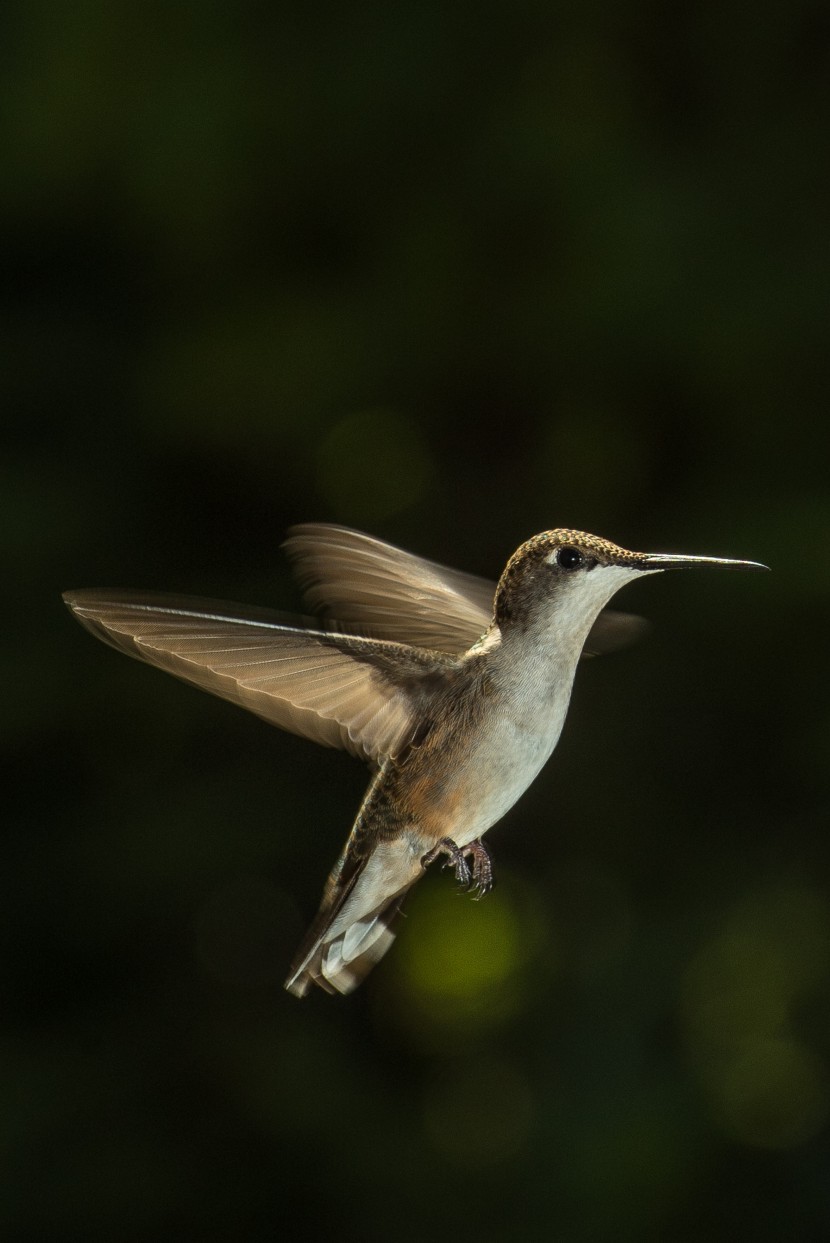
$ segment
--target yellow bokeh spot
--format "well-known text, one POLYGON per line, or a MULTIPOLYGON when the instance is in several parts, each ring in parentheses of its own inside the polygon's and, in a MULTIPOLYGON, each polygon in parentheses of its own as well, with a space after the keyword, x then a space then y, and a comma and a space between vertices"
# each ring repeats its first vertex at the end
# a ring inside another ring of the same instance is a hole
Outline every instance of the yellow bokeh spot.
POLYGON ((418 939, 412 944, 407 967, 411 984, 420 992, 462 997, 471 997, 505 980, 523 958, 517 922, 507 904, 493 901, 486 906, 476 908, 477 919, 473 921, 456 896, 435 893, 420 905, 428 908, 419 912, 420 926, 418 939))
POLYGON ((717 1086, 720 1110, 727 1128, 741 1141, 756 1147, 781 1149, 793 1147, 813 1137, 824 1126, 828 1116, 828 1093, 825 1069, 811 1051, 794 1039, 771 1039, 752 1044, 740 1055, 727 1064, 717 1086))
POLYGON ((820 982, 830 964, 830 909, 823 898, 806 888, 784 887, 756 894, 731 912, 719 934, 703 947, 690 966, 684 983, 683 1000, 687 1024, 693 1045, 714 1049, 738 1049, 750 1040, 777 1034, 788 1024, 794 1004, 820 982))
POLYGON ((527 969, 545 932, 530 893, 517 893, 511 883, 500 883, 498 891, 481 902, 471 901, 443 877, 435 877, 422 884, 406 911, 411 915, 400 941, 395 987, 399 1001, 409 1018, 435 1029, 489 1027, 516 1011, 527 994, 527 969))

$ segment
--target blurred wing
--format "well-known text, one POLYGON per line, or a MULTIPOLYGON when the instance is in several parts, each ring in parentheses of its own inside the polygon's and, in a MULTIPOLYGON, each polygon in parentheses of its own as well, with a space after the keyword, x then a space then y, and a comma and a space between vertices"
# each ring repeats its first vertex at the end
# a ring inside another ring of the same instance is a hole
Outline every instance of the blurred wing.
MULTIPOLYGON (((336 618, 339 622, 366 626, 378 638, 454 654, 466 652, 487 630, 492 618, 496 585, 488 580, 448 568, 351 529, 327 524, 305 524, 292 527, 284 546, 311 610, 321 615, 336 618)), ((647 622, 636 616, 608 609, 600 615, 590 633, 582 655, 592 656, 614 651, 636 640, 647 628, 647 622)))
POLYGON ((586 658, 604 654, 624 648, 642 637, 651 627, 643 617, 614 610, 605 610, 600 614, 590 632, 583 649, 582 658, 586 658))
POLYGON ((380 638, 453 654, 465 653, 487 630, 492 618, 496 586, 493 582, 445 567, 348 528, 324 524, 295 525, 284 545, 309 606, 316 612, 339 621, 364 625, 380 638))
POLYGON ((360 757, 375 760, 400 752, 414 732, 413 705, 406 688, 407 676, 413 681, 436 667, 416 652, 377 641, 287 626, 278 614, 190 598, 101 591, 75 591, 63 596, 70 610, 89 631, 112 646, 251 711, 279 727, 325 745, 343 748, 360 757))

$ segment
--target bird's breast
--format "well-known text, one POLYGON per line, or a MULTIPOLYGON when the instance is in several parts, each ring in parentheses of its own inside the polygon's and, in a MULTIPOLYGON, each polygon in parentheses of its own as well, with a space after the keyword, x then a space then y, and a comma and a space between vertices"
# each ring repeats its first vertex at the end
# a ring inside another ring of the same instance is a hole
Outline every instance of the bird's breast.
POLYGON ((490 688, 476 712, 445 720, 436 732, 430 745, 412 771, 407 793, 410 813, 430 838, 450 837, 461 846, 477 838, 505 815, 538 774, 557 743, 565 717, 571 685, 530 680, 514 694, 503 694, 498 686, 490 688))

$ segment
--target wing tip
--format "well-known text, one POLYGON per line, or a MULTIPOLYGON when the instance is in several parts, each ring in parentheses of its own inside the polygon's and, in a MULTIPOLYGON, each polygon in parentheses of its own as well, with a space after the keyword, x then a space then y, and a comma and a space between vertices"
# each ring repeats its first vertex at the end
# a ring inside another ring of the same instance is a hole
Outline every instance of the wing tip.
POLYGON ((78 588, 61 592, 61 598, 66 607, 73 613, 81 606, 82 599, 86 593, 78 588))

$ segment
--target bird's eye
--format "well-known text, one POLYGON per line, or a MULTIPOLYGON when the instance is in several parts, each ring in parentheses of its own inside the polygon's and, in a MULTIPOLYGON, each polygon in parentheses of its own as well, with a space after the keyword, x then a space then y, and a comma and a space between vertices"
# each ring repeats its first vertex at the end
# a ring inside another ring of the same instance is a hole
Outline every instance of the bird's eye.
POLYGON ((584 557, 582 553, 578 548, 572 546, 564 545, 557 550, 555 557, 556 563, 562 570, 571 571, 577 569, 584 564, 584 557))

